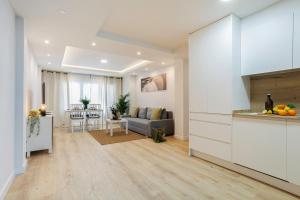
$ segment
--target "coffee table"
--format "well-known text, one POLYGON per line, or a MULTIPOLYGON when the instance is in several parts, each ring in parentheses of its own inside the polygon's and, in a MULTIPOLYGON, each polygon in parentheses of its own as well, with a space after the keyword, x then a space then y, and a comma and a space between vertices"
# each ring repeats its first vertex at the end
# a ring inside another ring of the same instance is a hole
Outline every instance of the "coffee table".
POLYGON ((110 129, 110 136, 113 136, 113 125, 115 124, 119 124, 121 128, 122 124, 125 124, 125 131, 127 136, 128 134, 128 122, 127 120, 123 118, 123 119, 118 120, 106 119, 106 131, 108 134, 108 129, 110 129))

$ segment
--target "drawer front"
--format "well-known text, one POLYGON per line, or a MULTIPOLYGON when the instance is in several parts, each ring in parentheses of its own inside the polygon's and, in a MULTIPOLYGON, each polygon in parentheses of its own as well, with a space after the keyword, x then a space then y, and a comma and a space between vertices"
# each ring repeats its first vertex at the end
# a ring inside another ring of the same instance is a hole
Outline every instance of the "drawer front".
POLYGON ((224 143, 213 140, 211 140, 203 138, 197 136, 193 136, 191 135, 189 139, 190 147, 190 148, 200 152, 203 153, 222 159, 227 161, 231 161, 231 144, 224 143))
POLYGON ((227 143, 231 143, 231 125, 214 123, 198 121, 190 120, 189 127, 190 125, 190 135, 198 136, 223 142, 227 143))
POLYGON ((189 120, 194 120, 206 122, 212 122, 222 124, 227 124, 231 125, 232 123, 232 115, 218 114, 200 113, 195 113, 191 112, 189 118, 191 119, 189 120))

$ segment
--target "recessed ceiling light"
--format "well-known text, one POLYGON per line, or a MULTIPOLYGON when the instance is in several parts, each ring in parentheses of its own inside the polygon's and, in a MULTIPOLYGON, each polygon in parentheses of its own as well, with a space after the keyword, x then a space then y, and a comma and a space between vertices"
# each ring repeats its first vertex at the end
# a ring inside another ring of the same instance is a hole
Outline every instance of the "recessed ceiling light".
POLYGON ((150 69, 146 68, 143 70, 147 71, 150 69))
POLYGON ((137 55, 140 56, 141 54, 140 50, 139 52, 138 50, 137 55))
POLYGON ((49 62, 46 64, 50 65, 53 63, 49 62))
POLYGON ((101 63, 105 64, 105 63, 109 62, 105 59, 101 59, 101 63))
POLYGON ((94 42, 91 43, 92 46, 96 46, 96 43, 94 42))
POLYGON ((62 10, 57 11, 61 14, 64 15, 66 14, 66 11, 61 9, 62 10))
POLYGON ((219 0, 222 2, 229 2, 233 0, 231 0, 219 0))
POLYGON ((161 62, 161 65, 165 65, 165 62, 161 62))
POLYGON ((52 55, 48 53, 47 56, 48 57, 50 57, 52 55))
POLYGON ((49 40, 45 40, 44 43, 46 44, 50 44, 50 41, 49 40))

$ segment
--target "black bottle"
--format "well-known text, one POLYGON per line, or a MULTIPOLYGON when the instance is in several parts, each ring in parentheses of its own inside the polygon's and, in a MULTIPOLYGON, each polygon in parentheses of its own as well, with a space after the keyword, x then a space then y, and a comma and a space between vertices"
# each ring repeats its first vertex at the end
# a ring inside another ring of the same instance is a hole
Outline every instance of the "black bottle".
POLYGON ((267 101, 265 103, 265 110, 269 111, 270 110, 274 111, 273 110, 274 104, 272 99, 271 98, 271 94, 268 94, 267 97, 267 101))

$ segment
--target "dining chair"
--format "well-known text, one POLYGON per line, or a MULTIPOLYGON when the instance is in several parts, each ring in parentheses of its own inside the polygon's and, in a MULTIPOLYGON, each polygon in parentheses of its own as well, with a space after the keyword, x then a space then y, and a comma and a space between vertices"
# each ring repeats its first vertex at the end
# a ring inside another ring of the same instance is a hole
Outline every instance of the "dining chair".
POLYGON ((85 115, 84 117, 85 112, 83 111, 71 111, 70 114, 70 123, 72 124, 70 124, 72 132, 73 134, 74 129, 74 125, 75 121, 77 123, 79 122, 80 127, 82 130, 82 132, 84 132, 85 120, 85 115))
MULTIPOLYGON (((89 104, 88 107, 87 114, 86 112, 87 122, 87 123, 89 129, 91 126, 98 128, 99 122, 101 122, 101 118, 103 114, 102 110, 101 109, 101 104, 89 104)), ((103 125, 102 126, 103 128, 103 125)))
POLYGON ((84 105, 82 104, 70 104, 70 110, 84 110, 84 105))

